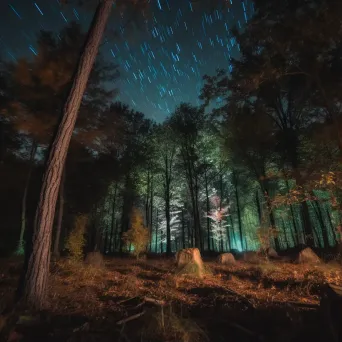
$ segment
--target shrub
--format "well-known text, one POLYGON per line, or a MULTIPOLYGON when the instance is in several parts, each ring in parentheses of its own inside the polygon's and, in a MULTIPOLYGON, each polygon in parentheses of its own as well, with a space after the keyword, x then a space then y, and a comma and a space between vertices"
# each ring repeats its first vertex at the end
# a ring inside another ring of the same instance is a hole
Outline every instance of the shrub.
POLYGON ((150 237, 148 229, 144 226, 143 222, 143 218, 141 213, 137 208, 133 208, 131 216, 131 226, 129 230, 123 234, 123 241, 127 249, 131 244, 133 248, 132 253, 138 258, 142 253, 146 252, 150 237))
POLYGON ((70 254, 70 259, 75 262, 80 261, 83 259, 83 252, 86 241, 84 237, 87 221, 87 216, 85 215, 78 215, 75 219, 74 227, 72 231, 70 233, 66 241, 66 247, 70 254))

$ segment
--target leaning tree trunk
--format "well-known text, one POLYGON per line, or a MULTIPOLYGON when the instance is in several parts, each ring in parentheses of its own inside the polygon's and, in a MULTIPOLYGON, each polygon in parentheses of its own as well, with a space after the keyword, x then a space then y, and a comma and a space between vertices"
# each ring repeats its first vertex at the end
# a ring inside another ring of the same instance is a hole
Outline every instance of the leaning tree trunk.
POLYGON ((24 296, 27 303, 34 308, 39 309, 43 308, 46 304, 47 290, 47 283, 49 271, 50 257, 51 236, 57 198, 63 169, 71 138, 74 128, 77 116, 90 74, 98 52, 99 47, 112 6, 112 0, 102 0, 98 5, 96 12, 94 16, 82 54, 79 61, 73 83, 63 111, 63 116, 52 144, 45 172, 43 179, 39 202, 36 212, 35 223, 35 229, 33 237, 33 248, 25 276, 24 291, 24 296))
POLYGON ((65 166, 63 172, 62 176, 61 183, 59 191, 59 200, 58 217, 56 229, 56 233, 55 237, 53 253, 55 257, 59 257, 59 248, 60 238, 62 226, 64 210, 64 197, 65 177, 65 166))
POLYGON ((32 142, 31 150, 30 153, 29 168, 27 176, 23 195, 22 200, 21 222, 21 227, 19 240, 16 252, 16 254, 20 255, 24 254, 24 236, 26 228, 26 221, 27 201, 28 189, 30 184, 33 168, 35 155, 36 155, 37 148, 37 144, 34 142, 32 142))

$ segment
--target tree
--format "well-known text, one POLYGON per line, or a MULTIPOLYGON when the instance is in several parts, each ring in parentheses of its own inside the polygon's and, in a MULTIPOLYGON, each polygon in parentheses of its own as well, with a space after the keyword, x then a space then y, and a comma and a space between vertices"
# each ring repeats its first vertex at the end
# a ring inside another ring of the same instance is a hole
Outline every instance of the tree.
POLYGON ((195 247, 203 249, 203 242, 201 226, 201 220, 199 198, 199 176, 200 166, 198 161, 199 159, 197 147, 199 140, 199 132, 203 129, 205 121, 204 112, 199 109, 188 104, 182 103, 176 110, 170 119, 170 124, 175 134, 179 140, 180 148, 180 152, 187 181, 191 199, 195 234, 195 247))
POLYGON ((171 205, 172 193, 171 189, 172 183, 174 177, 173 175, 175 163, 176 155, 176 146, 172 132, 172 129, 167 121, 163 126, 159 127, 157 134, 156 143, 158 147, 160 166, 160 172, 162 176, 163 184, 163 195, 165 203, 165 209, 166 227, 166 252, 169 256, 171 253, 171 205))
POLYGON ((47 280, 49 272, 50 254, 51 236, 57 198, 64 165, 70 141, 74 128, 77 116, 86 87, 89 76, 93 66, 112 5, 112 1, 108 0, 104 0, 99 3, 78 65, 73 84, 64 108, 61 122, 59 126, 50 150, 46 168, 43 179, 40 198, 37 209, 35 221, 35 229, 33 239, 33 247, 25 276, 24 295, 27 302, 30 305, 39 309, 43 308, 46 303, 47 280))
POLYGON ((143 221, 143 217, 140 211, 135 208, 133 208, 131 215, 131 226, 129 230, 123 234, 123 240, 127 248, 130 250, 130 244, 133 248, 133 253, 138 259, 141 254, 147 251, 147 249, 150 237, 149 233, 148 228, 144 226, 143 221))

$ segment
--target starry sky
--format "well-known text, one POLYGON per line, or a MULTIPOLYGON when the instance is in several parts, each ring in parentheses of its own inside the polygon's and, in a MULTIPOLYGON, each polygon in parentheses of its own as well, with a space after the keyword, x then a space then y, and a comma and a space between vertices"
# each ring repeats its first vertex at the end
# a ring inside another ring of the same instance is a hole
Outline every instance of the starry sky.
MULTIPOLYGON (((159 122, 166 118, 182 102, 189 102, 195 105, 200 103, 198 97, 203 84, 202 77, 206 74, 213 75, 218 67, 231 71, 230 60, 238 57, 239 47, 229 32, 233 26, 242 29, 254 13, 252 0, 150 0, 150 9, 147 17, 143 17, 132 25, 126 26, 118 10, 114 6, 101 49, 102 56, 119 65, 120 77, 116 84, 119 90, 118 100, 128 104, 135 110, 143 112, 146 116, 159 122)), ((42 29, 57 32, 72 21, 79 21, 86 31, 95 9, 88 7, 79 7, 61 4, 60 0, 0 0, 0 58, 14 61, 22 57, 30 58, 36 54, 35 46, 37 32, 42 29)))

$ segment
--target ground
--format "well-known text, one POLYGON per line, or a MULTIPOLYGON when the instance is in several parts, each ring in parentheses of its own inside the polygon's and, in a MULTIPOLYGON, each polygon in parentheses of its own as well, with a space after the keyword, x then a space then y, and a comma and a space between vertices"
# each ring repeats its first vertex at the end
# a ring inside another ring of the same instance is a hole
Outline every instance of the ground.
MULTIPOLYGON (((139 261, 126 258, 107 258, 103 270, 69 262, 66 258, 51 265, 51 272, 49 294, 49 309, 38 315, 22 312, 12 323, 10 341, 114 341, 147 342, 238 341, 319 341, 324 331, 319 309, 320 291, 326 282, 342 285, 342 268, 336 264, 313 266, 273 262, 251 264, 240 262, 233 266, 221 266, 216 264, 214 260, 205 260, 206 274, 203 280, 187 274, 179 274, 172 259, 143 260, 139 261), (125 322, 128 317, 134 319, 125 322)), ((3 259, 0 264, 0 312, 8 303, 16 287, 21 267, 21 259, 3 259)), ((0 319, 0 328, 6 325, 4 314, 0 319)))

